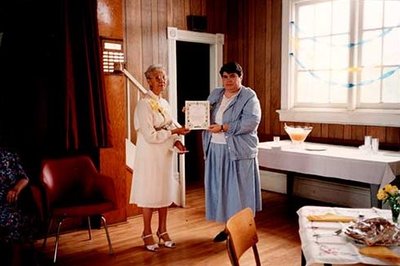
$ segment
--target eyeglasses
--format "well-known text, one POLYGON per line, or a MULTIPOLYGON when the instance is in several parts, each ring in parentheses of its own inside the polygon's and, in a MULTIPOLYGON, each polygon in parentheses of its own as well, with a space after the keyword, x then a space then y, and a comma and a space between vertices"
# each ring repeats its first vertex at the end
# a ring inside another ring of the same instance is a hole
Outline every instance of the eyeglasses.
POLYGON ((156 76, 152 77, 149 77, 148 79, 157 81, 158 82, 167 81, 168 78, 165 76, 156 76))

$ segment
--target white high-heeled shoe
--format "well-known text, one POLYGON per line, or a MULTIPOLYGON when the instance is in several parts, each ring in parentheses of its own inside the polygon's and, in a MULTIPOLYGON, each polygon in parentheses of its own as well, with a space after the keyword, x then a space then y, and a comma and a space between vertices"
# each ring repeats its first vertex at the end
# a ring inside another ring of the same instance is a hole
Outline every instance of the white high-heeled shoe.
POLYGON ((159 233, 157 230, 157 233, 156 233, 159 239, 159 244, 162 244, 163 241, 164 246, 170 248, 174 248, 176 247, 176 243, 174 241, 170 240, 164 240, 163 235, 168 236, 168 233, 167 232, 159 233))
POLYGON ((142 235, 141 237, 145 243, 144 244, 145 248, 149 251, 154 252, 158 250, 159 249, 159 245, 156 243, 147 245, 145 241, 146 238, 150 238, 151 237, 152 239, 152 234, 147 234, 149 235, 142 235))

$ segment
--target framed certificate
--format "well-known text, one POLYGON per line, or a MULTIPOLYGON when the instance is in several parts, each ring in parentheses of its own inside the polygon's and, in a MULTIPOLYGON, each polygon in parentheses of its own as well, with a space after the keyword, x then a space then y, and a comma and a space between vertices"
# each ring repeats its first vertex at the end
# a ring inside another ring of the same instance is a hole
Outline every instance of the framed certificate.
POLYGON ((193 130, 207 129, 209 127, 210 123, 210 105, 209 101, 185 101, 185 126, 190 129, 193 130))

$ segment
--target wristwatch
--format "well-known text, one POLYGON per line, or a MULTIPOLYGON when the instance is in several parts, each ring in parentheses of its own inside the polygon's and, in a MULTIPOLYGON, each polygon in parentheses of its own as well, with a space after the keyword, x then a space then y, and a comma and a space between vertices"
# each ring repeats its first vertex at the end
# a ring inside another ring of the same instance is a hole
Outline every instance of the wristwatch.
POLYGON ((223 132, 224 132, 223 124, 221 124, 221 128, 220 131, 223 132))

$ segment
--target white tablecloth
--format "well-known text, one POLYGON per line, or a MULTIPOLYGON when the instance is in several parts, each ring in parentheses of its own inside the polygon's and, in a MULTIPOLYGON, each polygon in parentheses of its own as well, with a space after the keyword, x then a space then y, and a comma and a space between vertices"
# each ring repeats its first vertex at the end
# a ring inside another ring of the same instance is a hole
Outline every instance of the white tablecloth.
MULTIPOLYGON (((312 236, 315 234, 321 234, 332 233, 339 229, 345 229, 350 223, 320 222, 310 222, 307 218, 308 215, 320 215, 328 213, 357 217, 361 213, 365 218, 383 217, 391 220, 391 215, 390 210, 384 210, 375 208, 367 209, 344 208, 330 207, 304 206, 297 211, 299 219, 299 233, 301 241, 302 250, 306 260, 306 266, 310 266, 316 264, 330 263, 331 264, 351 264, 362 263, 376 265, 391 265, 381 260, 361 255, 358 251, 359 245, 354 244, 346 235, 342 233, 337 236, 312 236)), ((400 247, 390 248, 400 255, 400 247)))
POLYGON ((378 153, 368 153, 359 149, 358 147, 353 147, 334 145, 320 144, 305 142, 303 146, 297 147, 288 140, 277 143, 273 142, 263 142, 259 144, 259 152, 258 157, 260 166, 272 169, 329 177, 342 179, 377 185, 381 187, 393 181, 396 176, 400 175, 400 152, 379 151, 378 153), (321 148, 325 150, 313 150, 321 148))

